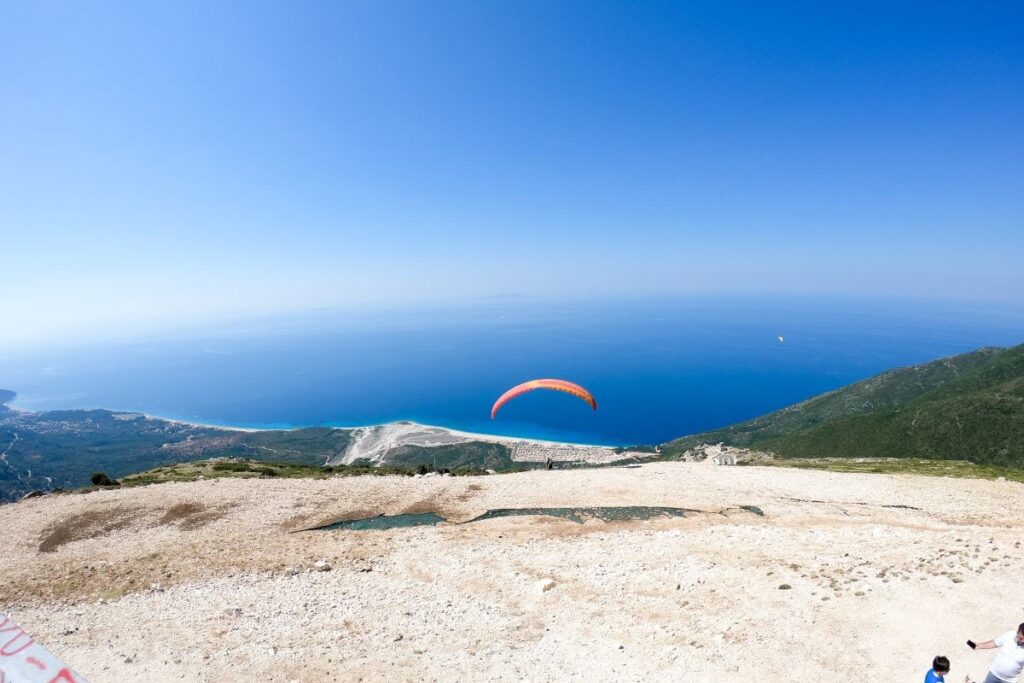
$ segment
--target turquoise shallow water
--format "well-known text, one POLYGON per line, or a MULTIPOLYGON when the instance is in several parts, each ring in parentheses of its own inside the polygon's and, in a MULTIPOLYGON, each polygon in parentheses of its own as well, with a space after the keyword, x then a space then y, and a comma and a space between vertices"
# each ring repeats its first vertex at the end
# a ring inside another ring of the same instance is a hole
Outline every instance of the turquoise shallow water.
POLYGON ((489 302, 470 307, 352 314, 330 312, 220 324, 112 344, 33 350, 0 355, 0 388, 18 391, 17 406, 30 409, 105 407, 215 424, 266 427, 320 425, 357 426, 405 419, 472 431, 615 445, 654 443, 753 417, 896 366, 917 363, 990 345, 1012 345, 1024 342, 1024 312, 953 305, 826 299, 688 299, 559 303, 489 302), (533 392, 506 405, 495 422, 489 419, 490 404, 508 387, 535 377, 562 377, 585 385, 597 396, 598 412, 564 394, 533 392))

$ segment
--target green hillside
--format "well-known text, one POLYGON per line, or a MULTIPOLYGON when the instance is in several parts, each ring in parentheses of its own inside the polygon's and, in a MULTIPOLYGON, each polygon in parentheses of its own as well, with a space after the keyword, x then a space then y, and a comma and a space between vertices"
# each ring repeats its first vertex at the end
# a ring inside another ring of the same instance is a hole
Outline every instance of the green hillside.
POLYGON ((468 467, 482 469, 507 470, 528 465, 512 461, 509 447, 503 444, 473 441, 464 443, 430 447, 407 445, 395 449, 388 454, 388 463, 394 466, 412 467, 421 464, 428 464, 453 470, 468 467))
MULTIPOLYGON (((102 472, 114 479, 188 462, 227 457, 272 463, 281 474, 319 472, 327 462, 343 455, 353 440, 353 430, 319 427, 285 430, 245 431, 199 426, 135 414, 96 409, 32 412, 8 410, 0 403, 0 503, 11 502, 33 490, 68 489, 88 485, 92 473, 102 472)), ((462 471, 488 469, 505 470, 515 467, 504 444, 470 442, 437 446, 401 446, 388 453, 388 463, 380 472, 416 471, 419 465, 462 471)), ((335 468, 331 472, 360 473, 360 467, 335 468)), ((0 401, 12 399, 15 393, 0 390, 0 401)))
POLYGON ((210 428, 106 410, 61 410, 35 413, 8 411, 0 413, 0 503, 8 502, 34 489, 73 488, 88 483, 91 473, 102 471, 115 478, 167 464, 218 456, 232 456, 305 465, 321 465, 332 455, 343 452, 349 442, 349 432, 319 428, 284 431, 247 432, 210 428))
POLYGON ((661 446, 662 455, 672 457, 699 443, 719 443, 769 451, 785 457, 909 457, 939 459, 964 459, 976 462, 1018 467, 1024 466, 1024 345, 1008 349, 989 348, 912 367, 893 370, 763 416, 724 428, 676 439, 661 446))

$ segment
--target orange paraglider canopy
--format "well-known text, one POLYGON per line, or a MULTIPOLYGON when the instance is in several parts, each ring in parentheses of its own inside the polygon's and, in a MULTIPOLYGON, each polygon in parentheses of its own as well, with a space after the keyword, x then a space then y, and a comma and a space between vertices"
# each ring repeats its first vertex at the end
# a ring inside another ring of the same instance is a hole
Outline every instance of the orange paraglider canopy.
POLYGON ((538 389, 546 389, 564 392, 574 396, 590 404, 593 409, 597 409, 596 401, 591 393, 580 385, 568 381, 556 379, 537 379, 522 383, 506 391, 494 404, 491 411, 491 419, 494 419, 500 408, 506 403, 524 393, 538 389))

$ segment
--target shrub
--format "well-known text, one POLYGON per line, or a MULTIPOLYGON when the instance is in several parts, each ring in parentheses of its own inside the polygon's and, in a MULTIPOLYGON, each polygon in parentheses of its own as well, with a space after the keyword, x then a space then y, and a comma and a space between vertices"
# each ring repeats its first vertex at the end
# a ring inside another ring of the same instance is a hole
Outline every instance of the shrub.
POLYGON ((90 480, 93 485, 98 486, 118 486, 119 482, 111 479, 103 472, 96 472, 91 475, 90 480))
POLYGON ((247 472, 252 471, 252 469, 247 462, 229 462, 218 462, 212 465, 212 469, 218 471, 247 472))
POLYGON ((451 471, 454 476, 483 476, 487 474, 486 470, 478 467, 468 466, 464 466, 451 471))

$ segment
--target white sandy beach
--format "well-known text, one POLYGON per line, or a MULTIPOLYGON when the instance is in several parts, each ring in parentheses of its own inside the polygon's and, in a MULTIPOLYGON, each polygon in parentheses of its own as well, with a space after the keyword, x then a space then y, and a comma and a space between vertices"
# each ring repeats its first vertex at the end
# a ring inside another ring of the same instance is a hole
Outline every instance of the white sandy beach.
MULTIPOLYGON (((542 461, 545 455, 550 455, 555 460, 568 460, 601 463, 627 457, 631 454, 614 454, 612 447, 593 444, 573 443, 521 437, 476 433, 407 421, 399 421, 376 425, 332 428, 352 432, 353 442, 342 456, 334 459, 325 464, 349 464, 357 460, 369 460, 376 463, 385 462, 388 452, 403 446, 438 447, 475 441, 500 444, 513 448, 526 445, 538 447, 543 453, 539 456, 542 461)), ((210 424, 148 415, 143 415, 148 419, 154 419, 188 426, 240 432, 293 431, 304 427, 282 428, 257 428, 210 424)), ((136 415, 136 413, 115 413, 115 415, 136 415)))
POLYGON ((477 441, 504 445, 512 449, 512 458, 517 461, 517 454, 526 446, 532 446, 536 452, 534 459, 543 460, 547 455, 556 460, 577 460, 595 463, 605 462, 629 456, 614 453, 611 447, 587 444, 569 443, 535 439, 474 433, 411 422, 393 422, 386 424, 352 429, 353 442, 342 457, 328 464, 351 463, 357 460, 370 460, 374 462, 383 462, 389 452, 402 446, 411 445, 426 447, 433 447, 477 441))
MULTIPOLYGON (((560 441, 472 432, 402 420, 376 425, 344 426, 329 426, 328 428, 353 431, 385 430, 388 435, 388 440, 397 445, 415 443, 402 437, 423 433, 424 437, 421 441, 415 441, 416 445, 430 446, 471 441, 479 441, 508 444, 519 443, 527 443, 548 446, 573 446, 583 448, 610 448, 602 445, 560 441)), ((123 412, 114 411, 119 415, 142 415, 148 419, 161 420, 172 423, 195 427, 244 432, 283 431, 291 431, 321 426, 315 425, 288 427, 245 427, 199 422, 175 418, 164 417, 142 413, 123 412)))

